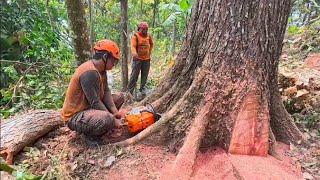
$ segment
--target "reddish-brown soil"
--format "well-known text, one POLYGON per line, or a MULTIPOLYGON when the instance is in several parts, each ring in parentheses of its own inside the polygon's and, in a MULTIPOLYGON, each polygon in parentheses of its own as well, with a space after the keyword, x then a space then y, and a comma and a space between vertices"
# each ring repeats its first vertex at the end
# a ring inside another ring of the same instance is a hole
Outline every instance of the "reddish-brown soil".
MULTIPOLYGON (((174 163, 176 155, 169 152, 168 148, 164 146, 153 146, 145 144, 140 144, 124 148, 118 148, 107 145, 95 148, 90 148, 83 144, 83 140, 71 132, 66 128, 61 128, 49 134, 35 144, 35 148, 27 150, 16 157, 16 164, 24 164, 32 173, 40 175, 44 174, 48 177, 56 177, 64 179, 84 178, 93 179, 166 179, 166 174, 170 172, 172 164, 174 163), (115 161, 108 161, 112 155, 115 161)), ((281 157, 282 161, 270 156, 265 157, 238 155, 231 155, 227 153, 222 149, 217 147, 212 147, 208 149, 203 149, 198 153, 191 179, 275 179, 302 179, 302 175, 300 165, 291 160, 285 152, 290 149, 288 145, 279 143, 277 150, 281 157)), ((183 172, 175 172, 178 174, 183 172)))

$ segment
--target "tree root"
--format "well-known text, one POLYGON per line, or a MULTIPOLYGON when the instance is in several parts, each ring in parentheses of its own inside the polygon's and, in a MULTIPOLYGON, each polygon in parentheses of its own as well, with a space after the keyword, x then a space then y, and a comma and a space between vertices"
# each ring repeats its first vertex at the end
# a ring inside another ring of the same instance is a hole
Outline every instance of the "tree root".
POLYGON ((272 130, 270 126, 269 131, 269 149, 268 154, 269 154, 279 160, 282 161, 282 159, 278 153, 276 151, 276 139, 272 130))
POLYGON ((309 146, 310 142, 306 139, 302 132, 298 129, 293 120, 291 116, 286 110, 281 100, 281 97, 278 91, 273 91, 273 93, 271 97, 270 114, 270 124, 274 134, 277 139, 278 140, 287 143, 287 144, 292 143, 296 145, 300 144, 305 146, 309 146))
POLYGON ((171 179, 189 179, 191 176, 193 172, 193 166, 196 159, 197 154, 208 123, 209 119, 208 115, 210 111, 210 107, 209 105, 205 105, 201 111, 198 114, 194 120, 190 130, 183 145, 179 151, 173 166, 170 173, 166 178, 171 179), (183 173, 177 173, 179 174, 178 178, 176 172, 185 172, 183 173))

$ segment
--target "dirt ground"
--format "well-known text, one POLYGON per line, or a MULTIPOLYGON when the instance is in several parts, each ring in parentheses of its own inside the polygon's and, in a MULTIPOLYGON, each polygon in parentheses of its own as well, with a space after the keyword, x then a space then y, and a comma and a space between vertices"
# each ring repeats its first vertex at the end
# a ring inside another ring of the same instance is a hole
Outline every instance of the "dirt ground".
MULTIPOLYGON (((45 175, 47 179, 140 179, 166 179, 166 174, 170 172, 170 168, 174 161, 176 155, 170 152, 167 146, 152 146, 146 142, 136 145, 124 148, 120 148, 109 145, 94 148, 86 146, 82 138, 69 130, 67 127, 63 127, 50 133, 41 139, 31 148, 27 148, 15 158, 15 164, 26 168, 35 175, 45 175)), ((218 147, 212 147, 208 149, 201 149, 194 166, 194 171, 192 175, 192 179, 288 179, 301 179, 305 176, 315 178, 319 178, 320 176, 311 175, 305 168, 301 168, 306 159, 317 155, 319 159, 320 151, 320 143, 317 147, 311 148, 304 152, 297 151, 297 147, 286 145, 278 142, 277 151, 280 156, 281 161, 271 156, 264 157, 237 155, 231 155, 227 153, 222 149, 218 147)), ((319 160, 315 165, 319 167, 319 160)), ((179 174, 184 172, 175 172, 179 174)))

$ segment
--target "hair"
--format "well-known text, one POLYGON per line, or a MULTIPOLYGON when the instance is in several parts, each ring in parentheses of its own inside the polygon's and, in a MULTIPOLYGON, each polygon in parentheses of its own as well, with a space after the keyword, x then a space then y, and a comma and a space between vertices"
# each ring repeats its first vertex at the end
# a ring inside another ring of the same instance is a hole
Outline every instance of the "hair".
POLYGON ((105 57, 106 59, 110 56, 110 52, 106 51, 96 51, 94 55, 93 54, 93 59, 98 60, 103 59, 104 56, 107 56, 105 57))

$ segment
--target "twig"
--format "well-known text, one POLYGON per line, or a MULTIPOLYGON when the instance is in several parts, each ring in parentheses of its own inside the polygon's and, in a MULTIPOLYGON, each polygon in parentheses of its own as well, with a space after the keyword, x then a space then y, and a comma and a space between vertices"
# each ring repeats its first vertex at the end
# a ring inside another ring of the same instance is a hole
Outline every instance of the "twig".
POLYGON ((26 75, 27 73, 31 68, 31 66, 32 68, 34 64, 31 64, 24 72, 23 74, 16 83, 13 89, 13 94, 11 98, 7 104, 6 103, 5 107, 8 107, 9 103, 12 102, 14 103, 15 101, 16 95, 16 91, 18 86, 22 80, 26 75))
POLYGON ((29 65, 29 63, 27 63, 19 61, 14 61, 1 59, 0 62, 14 63, 26 65, 29 65))

